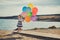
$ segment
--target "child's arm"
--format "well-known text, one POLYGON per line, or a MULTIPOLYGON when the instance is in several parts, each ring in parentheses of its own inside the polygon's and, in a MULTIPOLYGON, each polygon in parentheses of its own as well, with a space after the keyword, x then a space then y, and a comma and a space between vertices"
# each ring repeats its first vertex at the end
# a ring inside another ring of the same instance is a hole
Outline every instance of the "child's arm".
POLYGON ((23 21, 24 21, 24 19, 26 18, 22 17, 23 21))
POLYGON ((20 18, 18 14, 18 20, 20 18))

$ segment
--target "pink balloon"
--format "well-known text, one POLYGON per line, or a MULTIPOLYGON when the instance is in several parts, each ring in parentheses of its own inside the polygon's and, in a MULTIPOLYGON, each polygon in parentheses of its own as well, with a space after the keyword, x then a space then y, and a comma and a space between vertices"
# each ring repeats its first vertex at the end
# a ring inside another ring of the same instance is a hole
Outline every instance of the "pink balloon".
POLYGON ((21 16, 26 17, 27 15, 27 13, 26 12, 23 12, 22 11, 21 16))
POLYGON ((32 16, 31 19, 32 21, 36 21, 37 17, 36 16, 32 16))

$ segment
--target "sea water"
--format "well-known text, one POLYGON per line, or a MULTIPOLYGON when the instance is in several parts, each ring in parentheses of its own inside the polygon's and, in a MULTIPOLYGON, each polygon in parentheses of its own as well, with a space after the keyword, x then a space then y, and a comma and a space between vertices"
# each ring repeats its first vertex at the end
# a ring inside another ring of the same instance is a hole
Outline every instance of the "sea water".
MULTIPOLYGON (((40 28, 47 28, 51 26, 53 26, 60 27, 60 22, 52 22, 40 21, 36 21, 32 22, 34 21, 29 22, 25 22, 24 20, 22 29, 25 29, 23 30, 27 29, 40 28)), ((0 30, 13 30, 17 28, 17 26, 18 20, 10 19, 0 19, 0 30)))

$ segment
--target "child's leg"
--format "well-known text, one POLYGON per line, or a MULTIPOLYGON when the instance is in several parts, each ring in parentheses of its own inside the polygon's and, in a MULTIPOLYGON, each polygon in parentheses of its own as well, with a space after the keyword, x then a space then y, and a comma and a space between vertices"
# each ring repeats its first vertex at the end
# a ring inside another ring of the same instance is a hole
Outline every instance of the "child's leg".
POLYGON ((18 27, 18 32, 21 32, 22 28, 21 30, 21 27, 18 27))

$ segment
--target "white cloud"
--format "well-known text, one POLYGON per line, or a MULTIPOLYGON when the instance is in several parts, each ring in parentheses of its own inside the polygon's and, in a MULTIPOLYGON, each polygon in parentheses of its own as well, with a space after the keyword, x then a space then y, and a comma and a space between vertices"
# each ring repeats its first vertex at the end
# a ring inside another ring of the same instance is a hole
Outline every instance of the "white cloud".
POLYGON ((56 14, 60 13, 60 6, 38 6, 39 9, 38 14, 56 14))
POLYGON ((60 5, 60 0, 0 0, 0 4, 5 5, 9 4, 7 5, 14 4, 21 4, 19 5, 31 3, 38 5, 60 5))

